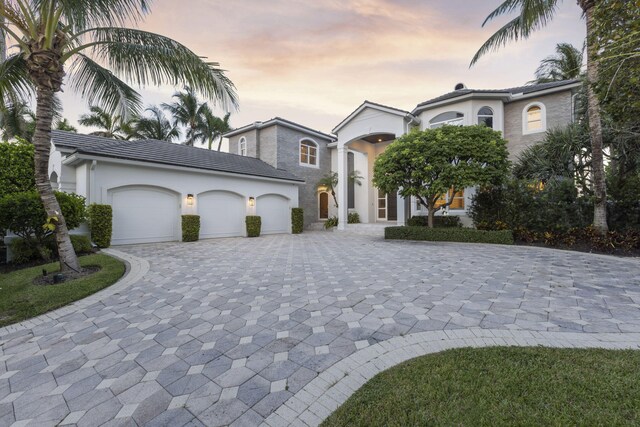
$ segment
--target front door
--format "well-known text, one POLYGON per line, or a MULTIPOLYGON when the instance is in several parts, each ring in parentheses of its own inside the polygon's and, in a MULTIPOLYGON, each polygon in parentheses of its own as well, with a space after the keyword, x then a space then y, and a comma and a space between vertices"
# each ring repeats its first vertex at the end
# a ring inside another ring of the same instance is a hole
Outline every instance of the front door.
POLYGON ((328 219, 329 215, 328 210, 329 212, 329 197, 328 193, 324 192, 323 192, 319 194, 319 219, 328 219))

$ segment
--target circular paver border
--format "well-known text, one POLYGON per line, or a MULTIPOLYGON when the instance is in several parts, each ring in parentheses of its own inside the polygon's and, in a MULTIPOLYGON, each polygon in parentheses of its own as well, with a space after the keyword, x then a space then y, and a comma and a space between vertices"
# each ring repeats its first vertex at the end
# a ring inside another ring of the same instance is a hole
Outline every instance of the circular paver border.
POLYGON ((363 348, 328 368, 291 397, 264 421, 263 426, 277 427, 293 425, 302 426, 317 426, 339 407, 357 390, 377 374, 410 359, 451 349, 467 347, 518 346, 524 347, 535 346, 561 348, 640 349, 640 333, 575 333, 471 328, 451 330, 423 332, 397 337, 363 348))
POLYGON ((38 326, 42 324, 76 312, 100 301, 104 298, 108 297, 126 288, 140 280, 149 271, 150 266, 147 260, 113 249, 102 249, 101 252, 121 260, 129 265, 123 276, 115 283, 87 297, 55 310, 43 314, 30 319, 0 328, 0 337, 4 335, 9 334, 38 326))

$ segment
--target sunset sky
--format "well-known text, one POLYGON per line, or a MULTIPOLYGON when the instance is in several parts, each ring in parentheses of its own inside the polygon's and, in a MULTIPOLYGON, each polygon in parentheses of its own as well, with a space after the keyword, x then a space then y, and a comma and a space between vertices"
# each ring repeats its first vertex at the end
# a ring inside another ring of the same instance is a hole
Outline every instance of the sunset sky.
MULTIPOLYGON (((469 70, 469 62, 476 50, 506 19, 481 28, 484 19, 502 0, 234 0, 155 0, 149 16, 140 28, 173 37, 197 53, 220 63, 235 84, 240 98, 240 109, 232 115, 232 126, 238 127, 248 123, 280 116, 322 131, 328 132, 365 99, 409 110, 420 102, 451 90, 460 81, 472 88, 501 88, 521 85, 532 79, 534 71, 541 59, 552 54, 556 43, 569 42, 581 47, 584 37, 584 25, 579 8, 573 0, 564 2, 554 22, 528 40, 520 41, 482 59, 480 63, 469 70)), ((142 89, 145 103, 154 104, 169 101, 175 87, 142 89)), ((85 102, 69 94, 63 96, 66 115, 73 123, 86 108, 85 102)))

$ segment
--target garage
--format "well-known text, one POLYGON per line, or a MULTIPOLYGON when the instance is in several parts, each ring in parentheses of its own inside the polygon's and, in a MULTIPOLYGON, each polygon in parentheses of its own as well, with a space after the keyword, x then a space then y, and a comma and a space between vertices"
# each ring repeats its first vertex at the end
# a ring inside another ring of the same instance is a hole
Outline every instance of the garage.
POLYGON ((261 233, 265 234, 290 233, 291 225, 291 216, 289 199, 281 195, 273 194, 267 194, 257 198, 256 209, 258 214, 261 218, 262 226, 261 233))
POLYGON ((159 242, 179 240, 179 214, 180 204, 178 194, 158 187, 144 186, 130 186, 109 191, 109 197, 113 212, 113 221, 112 244, 116 245, 159 242))
POLYGON ((198 196, 198 209, 201 223, 200 238, 232 237, 239 236, 244 236, 244 221, 246 214, 245 198, 237 193, 226 191, 210 191, 202 193, 198 196))

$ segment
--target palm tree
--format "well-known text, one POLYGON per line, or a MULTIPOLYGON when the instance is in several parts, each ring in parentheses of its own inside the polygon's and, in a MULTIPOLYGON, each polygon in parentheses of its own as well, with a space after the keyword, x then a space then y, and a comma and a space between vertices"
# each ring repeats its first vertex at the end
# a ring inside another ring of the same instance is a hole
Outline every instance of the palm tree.
POLYGON ((156 106, 151 106, 144 111, 152 113, 150 116, 142 116, 133 121, 133 137, 137 139, 152 139, 170 142, 172 142, 180 136, 178 128, 171 121, 167 119, 162 109, 156 106))
POLYGON ((172 96, 177 100, 170 104, 165 103, 161 106, 172 114, 175 123, 186 127, 186 139, 184 145, 193 146, 195 142, 203 138, 201 131, 203 127, 203 114, 208 108, 207 103, 200 103, 197 95, 192 88, 187 87, 182 91, 177 92, 172 96))
MULTIPOLYGON (((587 41, 587 101, 590 136, 592 151, 592 164, 594 203, 594 219, 593 224, 596 229, 603 233, 608 230, 606 212, 606 192, 603 153, 603 144, 602 127, 599 100, 592 86, 598 82, 598 63, 596 59, 597 50, 595 34, 594 11, 596 4, 600 5, 602 0, 576 0, 586 19, 587 41)), ((518 15, 502 27, 482 45, 471 61, 471 65, 475 64, 481 56, 490 51, 495 50, 513 40, 526 39, 535 31, 545 26, 553 19, 562 0, 504 0, 484 21, 483 26, 498 17, 516 11, 518 15)))
POLYGON ((140 108, 140 95, 120 78, 127 79, 139 85, 185 84, 202 94, 206 98, 219 101, 223 107, 237 106, 233 85, 216 63, 207 62, 183 45, 167 37, 133 28, 122 27, 127 22, 139 22, 149 11, 148 0, 5 0, 0 3, 0 26, 18 50, 3 62, 0 72, 0 100, 10 92, 34 90, 36 95, 36 127, 33 138, 35 149, 35 181, 50 224, 54 225, 61 271, 80 271, 80 264, 71 244, 66 223, 52 189, 48 174, 54 95, 61 90, 64 78, 68 76, 68 87, 77 91, 88 100, 90 105, 98 105, 110 112, 124 117, 140 108))
POLYGON ((202 140, 207 142, 209 151, 211 150, 214 141, 218 140, 218 151, 221 151, 222 139, 222 135, 231 130, 229 123, 230 113, 225 114, 224 118, 220 118, 214 115, 210 108, 207 106, 203 110, 201 120, 201 122, 196 139, 202 140))
POLYGON ((536 79, 532 82, 537 83, 546 83, 566 80, 577 79, 581 77, 581 70, 583 62, 583 50, 580 50, 568 43, 560 43, 556 45, 556 54, 543 59, 540 64, 535 73, 536 79))
MULTIPOLYGON (((335 189, 338 185, 338 172, 331 172, 320 179, 317 184, 318 187, 325 187, 329 191, 333 198, 335 207, 338 208, 338 202, 336 196, 335 189)), ((356 170, 349 173, 348 180, 350 183, 352 182, 359 186, 363 185, 362 184, 363 176, 356 170)))
POLYGON ((125 130, 126 123, 124 123, 121 116, 111 114, 101 107, 95 105, 89 107, 90 113, 81 115, 78 122, 81 126, 94 127, 100 129, 89 134, 114 139, 126 139, 127 136, 125 130))
POLYGON ((35 128, 35 115, 26 102, 19 101, 6 105, 0 106, 0 128, 2 131, 2 139, 6 141, 18 137, 26 140, 31 141, 35 128))
POLYGON ((65 118, 63 119, 58 121, 55 125, 55 129, 64 131, 77 133, 77 128, 70 124, 68 120, 65 118))

